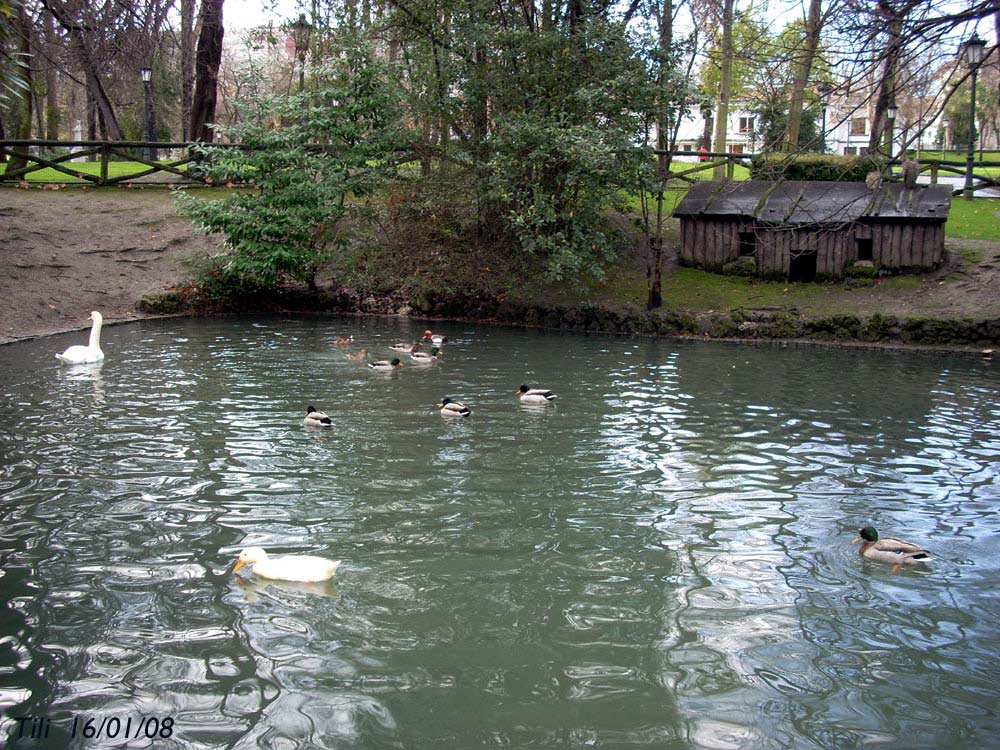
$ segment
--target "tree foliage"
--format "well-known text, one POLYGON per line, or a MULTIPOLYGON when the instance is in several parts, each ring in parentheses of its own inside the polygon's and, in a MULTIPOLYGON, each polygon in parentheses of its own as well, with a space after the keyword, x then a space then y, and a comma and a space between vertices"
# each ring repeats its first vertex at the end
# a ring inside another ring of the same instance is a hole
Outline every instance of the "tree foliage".
POLYGON ((236 193, 221 200, 205 200, 184 193, 178 198, 179 209, 204 231, 224 234, 230 252, 224 257, 222 271, 232 277, 240 288, 271 288, 290 280, 314 285, 317 268, 339 240, 337 223, 352 209, 359 209, 383 184, 395 165, 389 160, 399 145, 399 98, 386 65, 378 61, 364 44, 345 48, 329 69, 321 72, 322 85, 313 91, 253 102, 253 117, 238 125, 221 129, 224 135, 244 148, 204 147, 210 178, 221 181, 232 180, 253 184, 254 190, 236 193))

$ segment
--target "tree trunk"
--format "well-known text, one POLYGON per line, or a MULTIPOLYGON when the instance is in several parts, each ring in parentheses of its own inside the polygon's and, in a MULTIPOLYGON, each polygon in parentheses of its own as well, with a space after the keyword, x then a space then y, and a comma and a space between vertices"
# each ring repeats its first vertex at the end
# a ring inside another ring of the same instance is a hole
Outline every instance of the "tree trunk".
POLYGON ((218 75, 221 63, 223 36, 223 0, 202 0, 200 19, 201 30, 198 41, 195 65, 195 85, 191 116, 190 139, 205 142, 213 142, 214 133, 210 125, 214 122, 217 102, 218 75))
MULTIPOLYGON (((734 53, 733 24, 735 0, 724 0, 722 24, 723 28, 722 44, 720 53, 722 57, 720 74, 719 97, 715 115, 715 130, 713 151, 720 153, 726 153, 726 142, 729 108, 732 85, 732 70, 734 53)), ((725 176, 725 162, 721 161, 714 169, 714 178, 721 181, 725 176)))
POLYGON ((83 72, 89 94, 92 96, 96 107, 103 137, 109 140, 123 140, 122 132, 115 115, 114 108, 103 86, 85 34, 88 29, 69 13, 64 6, 51 0, 43 0, 43 3, 70 38, 70 45, 83 72))
POLYGON ((181 124, 182 140, 189 140, 195 72, 194 45, 195 41, 194 26, 195 6, 196 0, 181 0, 181 80, 182 84, 181 97, 181 124))
MULTIPOLYGON (((25 87, 16 89, 17 96, 14 100, 14 106, 11 113, 12 131, 9 137, 14 140, 30 140, 33 111, 33 83, 30 65, 25 65, 21 73, 25 87)), ((16 37, 17 49, 23 60, 30 60, 31 52, 31 27, 23 4, 17 4, 16 9, 17 15, 13 24, 16 37)), ((28 161, 22 157, 11 155, 8 162, 7 171, 13 171, 28 166, 28 161)))
POLYGON ((669 109, 669 103, 671 99, 670 78, 668 68, 672 44, 672 0, 664 0, 661 10, 658 48, 660 64, 660 70, 657 95, 659 100, 656 111, 657 143, 657 176, 656 217, 652 235, 649 239, 650 261, 648 272, 649 283, 646 309, 656 309, 662 305, 661 279, 662 275, 663 233, 665 214, 665 187, 670 174, 671 154, 674 139, 669 136, 673 122, 669 109))
MULTIPOLYGON (((54 64, 49 63, 46 69, 45 135, 46 140, 59 140, 59 133, 61 121, 61 112, 58 99, 58 74, 54 64)), ((43 12, 44 31, 46 42, 50 49, 56 49, 57 41, 54 25, 54 20, 50 12, 46 8, 43 12)))
POLYGON ((795 72, 789 107, 785 141, 785 149, 789 152, 797 151, 807 85, 818 47, 822 25, 821 0, 810 0, 808 13, 801 50, 797 52, 797 58, 795 62, 795 72))

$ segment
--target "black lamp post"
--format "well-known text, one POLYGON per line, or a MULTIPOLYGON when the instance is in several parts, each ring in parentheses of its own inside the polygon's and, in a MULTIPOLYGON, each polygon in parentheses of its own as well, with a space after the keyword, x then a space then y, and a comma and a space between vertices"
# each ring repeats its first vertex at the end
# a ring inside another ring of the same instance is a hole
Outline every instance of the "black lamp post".
MULTIPOLYGON (((141 67, 140 72, 143 83, 144 91, 145 129, 145 139, 147 143, 151 143, 155 141, 155 116, 153 104, 152 87, 152 69, 148 67, 141 67)), ((157 151, 153 146, 147 146, 147 160, 154 161, 157 157, 157 151)))
POLYGON ((824 81, 817 84, 817 91, 820 97, 821 115, 820 150, 824 154, 827 150, 826 138, 827 132, 827 112, 830 95, 834 89, 833 85, 824 81))
POLYGON ((971 86, 970 105, 969 138, 966 163, 966 170, 964 190, 964 198, 970 201, 973 197, 973 172, 974 152, 977 134, 975 118, 976 102, 976 88, 978 68, 982 61, 985 43, 975 32, 972 37, 964 43, 964 52, 967 64, 971 67, 971 86))
POLYGON ((895 121, 898 115, 898 108, 894 100, 889 103, 886 109, 887 127, 886 132, 884 149, 887 156, 891 159, 893 154, 894 140, 894 127, 895 121))
POLYGON ((299 63, 299 90, 301 93, 304 89, 305 58, 309 49, 311 33, 313 28, 306 19, 304 14, 300 14, 299 18, 290 24, 292 38, 295 49, 295 53, 299 63))

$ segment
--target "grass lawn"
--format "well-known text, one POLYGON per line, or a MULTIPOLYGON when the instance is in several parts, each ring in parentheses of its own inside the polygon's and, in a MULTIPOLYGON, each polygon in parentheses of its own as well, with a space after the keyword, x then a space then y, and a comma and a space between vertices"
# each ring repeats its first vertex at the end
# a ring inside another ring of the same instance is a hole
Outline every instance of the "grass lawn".
MULTIPOLYGON (((882 278, 876 286, 852 287, 842 283, 796 283, 727 276, 691 268, 678 268, 663 274, 662 293, 665 308, 677 308, 700 312, 727 311, 738 308, 794 307, 805 313, 815 315, 855 314, 879 311, 887 299, 905 295, 920 287, 923 282, 923 277, 906 275, 882 278)), ((544 295, 548 301, 564 304, 591 302, 617 307, 623 304, 644 308, 647 292, 647 280, 641 269, 621 268, 611 271, 604 281, 584 289, 554 288, 544 295)))
POLYGON ((1000 241, 1000 198, 976 198, 970 201, 957 196, 952 200, 948 220, 945 226, 946 236, 956 238, 1000 241))
MULTIPOLYGON (((30 183, 47 183, 88 184, 87 180, 70 176, 51 168, 44 168, 25 175, 22 179, 30 183)), ((111 161, 108 166, 108 178, 116 178, 140 173, 150 168, 140 162, 118 161, 111 161)), ((99 176, 101 167, 100 162, 61 162, 61 166, 97 177, 99 176)), ((0 164, 0 175, 6 171, 7 164, 0 164)), ((163 172, 163 176, 171 173, 163 172)))

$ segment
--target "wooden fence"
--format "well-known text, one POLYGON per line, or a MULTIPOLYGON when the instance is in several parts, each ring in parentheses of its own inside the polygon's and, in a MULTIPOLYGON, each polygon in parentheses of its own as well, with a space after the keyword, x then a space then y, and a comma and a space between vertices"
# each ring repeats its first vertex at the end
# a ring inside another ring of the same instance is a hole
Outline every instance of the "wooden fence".
MULTIPOLYGON (((26 166, 2 172, 0 181, 21 181, 33 172, 49 168, 69 177, 99 186, 109 186, 132 182, 160 172, 167 178, 159 182, 208 184, 197 172, 181 168, 199 160, 192 147, 200 144, 185 142, 99 141, 1 140, 0 155, 26 162, 26 166), (73 163, 80 159, 99 162, 99 171, 97 175, 72 167, 73 163), (109 166, 113 161, 141 165, 128 172, 111 175, 109 166), (181 150, 182 157, 160 161, 150 158, 151 152, 181 150)), ((235 144, 218 144, 224 147, 242 147, 235 144)))
MULTIPOLYGON (((203 145, 191 142, 0 140, 0 157, 17 158, 26 162, 25 166, 0 173, 0 181, 21 181, 34 172, 48 168, 68 177, 99 186, 123 185, 138 181, 155 184, 210 184, 197 170, 181 169, 200 160, 193 147, 203 145), (99 173, 95 175, 72 167, 73 161, 82 158, 99 162, 99 173), (141 165, 134 170, 111 175, 111 162, 124 162, 141 165), (149 156, 158 151, 177 151, 184 155, 178 158, 162 161, 149 156), (144 179, 163 172, 163 179, 144 179)), ((736 165, 749 167, 755 154, 673 151, 672 156, 699 159, 688 168, 672 172, 671 178, 685 185, 709 177, 701 173, 720 168, 728 179, 734 179, 736 165)), ((965 162, 920 158, 921 171, 929 173, 931 184, 938 184, 941 173, 965 177, 965 162)), ((1000 186, 999 179, 975 172, 973 190, 1000 186)), ((976 167, 1000 167, 1000 162, 978 162, 976 167)), ((246 148, 239 144, 208 144, 228 148, 246 148)), ((964 188, 958 185, 952 194, 961 194, 964 188)), ((70 182, 66 179, 49 182, 70 182)))

